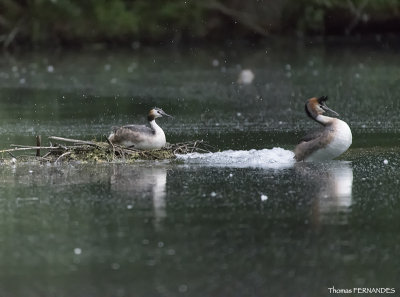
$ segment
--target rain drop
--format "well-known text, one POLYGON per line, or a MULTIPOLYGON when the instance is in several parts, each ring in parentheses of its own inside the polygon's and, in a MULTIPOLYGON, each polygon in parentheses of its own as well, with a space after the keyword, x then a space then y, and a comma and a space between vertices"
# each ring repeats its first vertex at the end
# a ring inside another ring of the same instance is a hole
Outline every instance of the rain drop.
POLYGON ((80 255, 82 253, 82 249, 80 248, 75 248, 74 251, 75 256, 76 255, 80 255))
POLYGON ((112 269, 114 270, 118 270, 120 268, 120 264, 116 263, 113 263, 111 266, 112 269))
POLYGON ((173 249, 169 249, 167 252, 168 255, 172 256, 176 254, 175 250, 173 249))
POLYGON ((249 69, 245 69, 240 72, 237 82, 240 84, 243 84, 248 85, 246 84, 251 84, 255 77, 254 73, 249 69))
POLYGON ((179 291, 179 292, 183 293, 187 291, 188 290, 188 286, 184 284, 180 285, 178 289, 179 291))

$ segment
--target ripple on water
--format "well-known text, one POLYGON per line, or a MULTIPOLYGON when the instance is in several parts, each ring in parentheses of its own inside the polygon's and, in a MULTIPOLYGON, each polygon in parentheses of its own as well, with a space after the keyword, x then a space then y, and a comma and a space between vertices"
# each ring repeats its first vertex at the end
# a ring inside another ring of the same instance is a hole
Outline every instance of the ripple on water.
POLYGON ((295 163, 294 154, 292 151, 279 148, 271 148, 273 149, 251 150, 229 150, 220 152, 203 154, 201 153, 193 153, 182 155, 177 155, 177 158, 189 164, 198 164, 208 166, 231 167, 242 168, 251 167, 258 168, 281 169, 292 167, 295 163))

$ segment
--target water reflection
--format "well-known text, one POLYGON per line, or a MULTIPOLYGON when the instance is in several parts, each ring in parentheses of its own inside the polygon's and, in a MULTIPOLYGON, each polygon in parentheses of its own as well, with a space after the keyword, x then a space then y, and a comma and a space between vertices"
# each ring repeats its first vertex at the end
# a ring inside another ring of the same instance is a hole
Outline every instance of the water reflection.
MULTIPOLYGON (((154 211, 156 225, 158 225, 162 219, 166 218, 166 190, 167 172, 166 168, 139 167, 135 166, 115 166, 110 177, 111 189, 112 192, 128 199, 132 198, 134 202, 138 203, 137 199, 151 197, 154 211)), ((133 205, 128 205, 127 208, 133 208, 133 205)))
MULTIPOLYGON (((310 186, 313 197, 313 221, 318 223, 320 222, 328 222, 333 215, 347 213, 350 209, 352 202, 353 170, 349 162, 337 161, 330 161, 332 162, 320 163, 297 163, 295 166, 296 173, 299 174, 306 184, 310 186)), ((340 218, 339 222, 335 219, 335 223, 346 223, 347 221, 345 216, 340 218)))
POLYGON ((147 211, 151 209, 154 213, 154 220, 157 225, 166 216, 166 191, 167 167, 153 167, 154 163, 147 167, 127 164, 99 165, 88 164, 84 165, 75 164, 75 165, 48 166, 28 164, 19 164, 18 166, 2 167, 0 171, 1 184, 15 189, 12 195, 8 197, 9 200, 15 202, 17 206, 23 206, 42 203, 51 203, 57 197, 63 196, 64 201, 70 201, 81 195, 85 196, 85 203, 99 200, 99 192, 113 198, 114 205, 123 205, 128 209, 147 211), (87 195, 89 189, 94 190, 93 195, 87 195), (68 196, 64 196, 67 191, 68 196))
MULTIPOLYGON (((0 276, 4 280, 0 290, 0 296, 51 296, 61 292, 69 296, 129 296, 134 292, 141 296, 174 296, 185 290, 192 296, 247 296, 254 295, 295 296, 302 287, 306 296, 323 296, 331 282, 347 285, 393 285, 398 261, 384 263, 383 273, 377 274, 374 268, 377 258, 395 259, 398 225, 393 218, 398 211, 398 204, 384 205, 379 201, 382 212, 371 211, 371 207, 377 207, 377 200, 367 195, 371 188, 361 189, 365 184, 356 181, 359 175, 371 167, 339 161, 323 163, 299 163, 285 169, 214 167, 197 165, 185 166, 155 162, 144 162, 129 164, 37 166, 17 164, 15 168, 1 167, 0 203, 2 255, 0 259, 4 271, 0 276), (260 201, 261 194, 268 195, 268 199, 260 201)), ((388 174, 372 182, 379 183, 387 178, 400 178, 394 167, 388 174)), ((390 187, 382 187, 378 190, 384 191, 390 187)))

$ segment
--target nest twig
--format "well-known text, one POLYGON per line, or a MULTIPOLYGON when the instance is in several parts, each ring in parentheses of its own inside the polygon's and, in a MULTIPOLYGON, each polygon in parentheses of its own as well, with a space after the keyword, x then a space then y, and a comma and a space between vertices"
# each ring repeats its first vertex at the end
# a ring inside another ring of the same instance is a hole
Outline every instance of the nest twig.
POLYGON ((106 137, 107 142, 88 141, 52 136, 47 138, 59 142, 54 144, 50 143, 50 146, 40 146, 40 141, 37 146, 21 145, 10 145, 14 148, 8 149, 0 150, 0 154, 8 153, 14 160, 19 158, 24 159, 31 159, 54 163, 58 163, 66 161, 101 162, 112 162, 120 160, 128 162, 138 160, 154 160, 171 159, 175 158, 177 154, 185 154, 194 152, 205 153, 215 151, 215 148, 207 144, 202 140, 191 141, 173 144, 167 144, 167 146, 158 150, 139 150, 132 148, 128 148, 111 143, 106 137), (25 151, 36 151, 36 155, 28 156, 20 156, 12 154, 15 152, 25 151), (47 152, 42 156, 40 156, 40 151, 47 152))

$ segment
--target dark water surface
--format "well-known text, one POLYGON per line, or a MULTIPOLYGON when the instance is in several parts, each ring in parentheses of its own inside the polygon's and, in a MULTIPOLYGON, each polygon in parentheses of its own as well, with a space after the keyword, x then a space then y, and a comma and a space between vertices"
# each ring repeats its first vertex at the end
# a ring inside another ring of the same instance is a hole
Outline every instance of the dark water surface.
POLYGON ((34 135, 42 135, 45 144, 49 135, 87 139, 104 139, 112 125, 143 122, 150 107, 161 107, 176 118, 159 120, 170 142, 203 139, 222 150, 243 150, 241 166, 225 159, 197 162, 185 160, 144 162, 133 164, 82 164, 42 165, 22 163, 0 166, 0 296, 328 296, 328 288, 388 287, 400 292, 400 201, 399 112, 400 100, 398 50, 376 46, 280 44, 254 48, 204 49, 142 49, 138 51, 93 51, 4 55, 0 59, 0 142, 3 149, 12 144, 35 144, 34 135), (322 163, 280 165, 279 161, 270 166, 245 159, 254 155, 250 149, 293 148, 300 136, 316 125, 305 116, 303 104, 308 97, 323 95, 330 96, 328 103, 352 128, 354 141, 351 149, 338 160, 322 163), (236 81, 241 68, 251 68, 256 76, 252 86, 238 86, 236 81))

